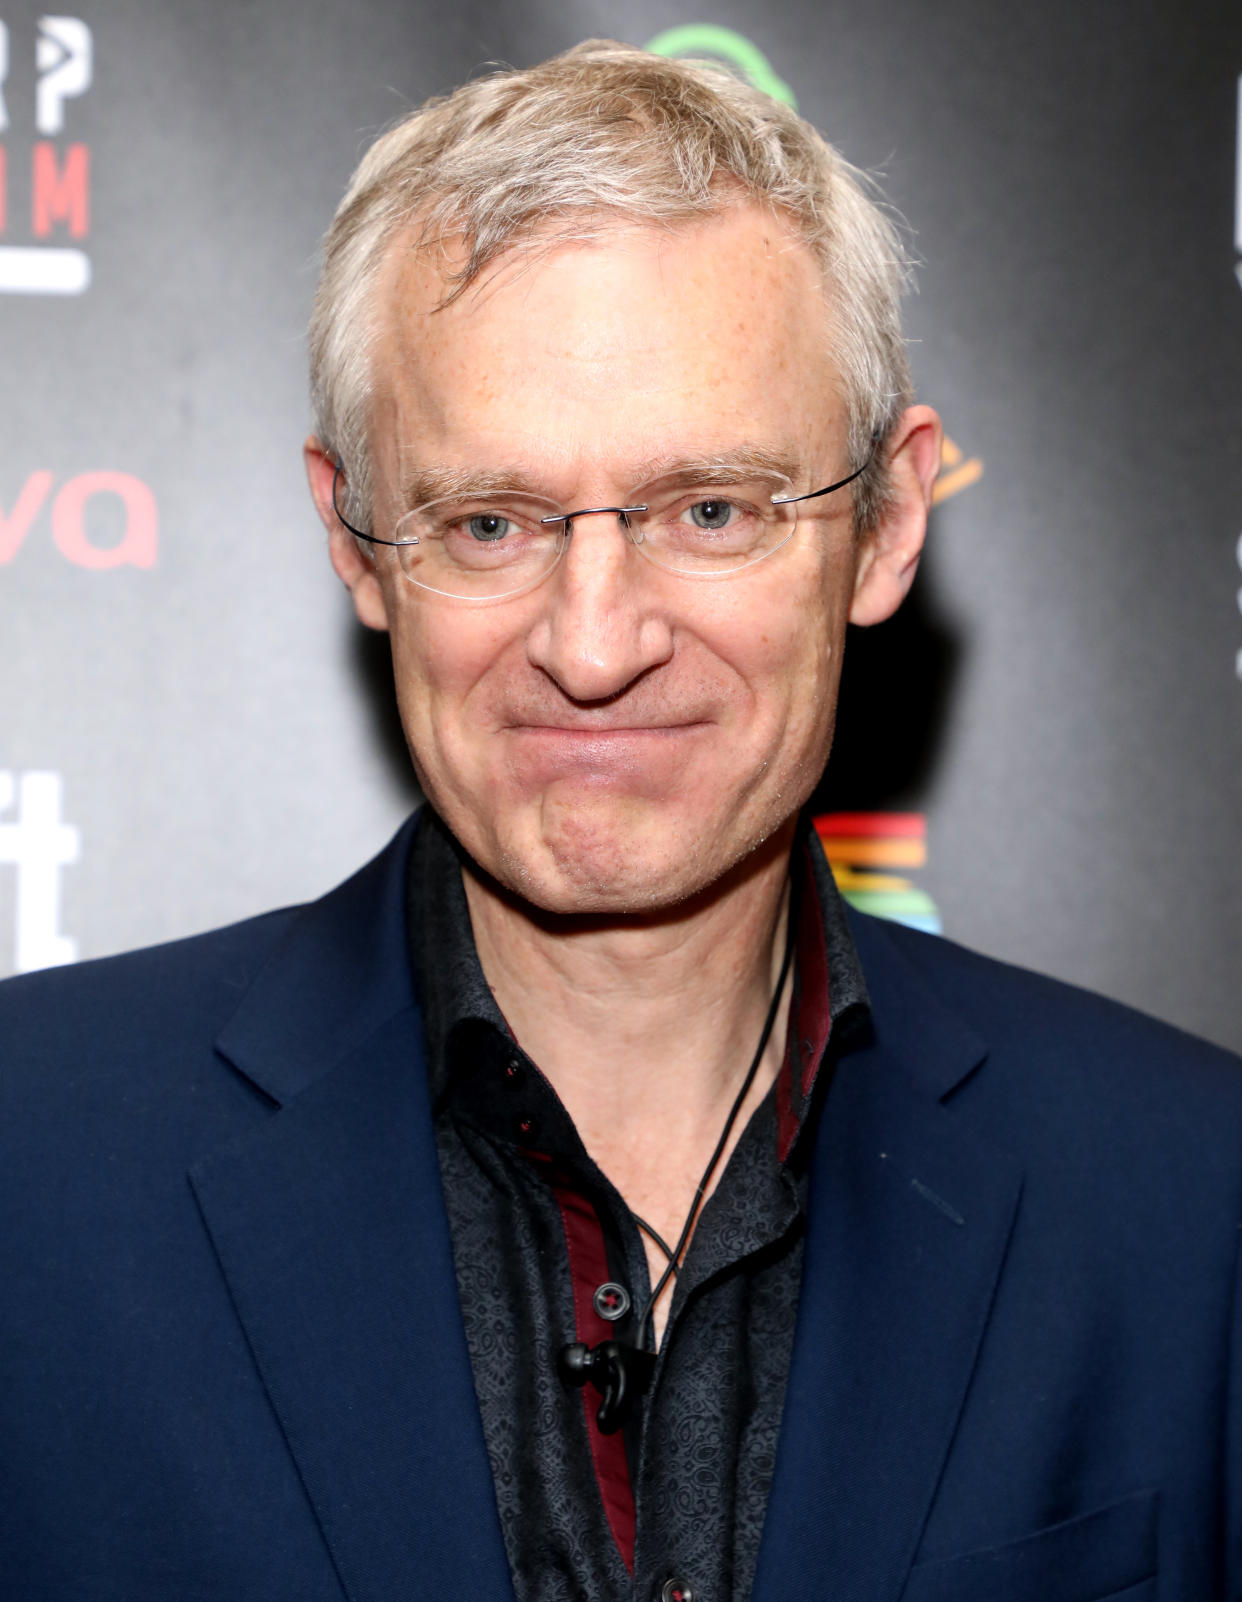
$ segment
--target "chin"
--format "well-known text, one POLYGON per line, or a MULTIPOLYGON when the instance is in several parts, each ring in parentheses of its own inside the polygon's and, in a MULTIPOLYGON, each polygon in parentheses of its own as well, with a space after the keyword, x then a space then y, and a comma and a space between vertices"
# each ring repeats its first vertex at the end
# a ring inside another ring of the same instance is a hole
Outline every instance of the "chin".
POLYGON ((499 843, 499 871, 492 871, 510 890, 543 911, 558 915, 601 916, 659 912, 686 903, 728 873, 757 844, 720 818, 713 820, 683 809, 654 809, 649 806, 597 807, 586 806, 542 808, 529 831, 499 843))
POLYGON ((536 863, 506 857, 500 872, 507 887, 530 906, 552 916, 610 918, 660 913, 685 903, 712 881, 710 876, 702 883, 680 871, 654 864, 630 863, 613 866, 601 862, 558 859, 536 863))

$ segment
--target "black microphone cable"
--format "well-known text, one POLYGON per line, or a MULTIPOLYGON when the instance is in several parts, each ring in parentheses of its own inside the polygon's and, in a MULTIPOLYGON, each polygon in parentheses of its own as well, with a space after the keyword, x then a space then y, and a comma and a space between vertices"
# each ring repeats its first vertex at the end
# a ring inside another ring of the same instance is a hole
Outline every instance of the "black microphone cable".
POLYGON ((676 1245, 671 1252, 647 1225, 648 1232, 668 1257, 668 1263, 648 1298, 639 1326, 639 1341, 653 1356, 657 1349, 654 1337, 653 1310, 670 1277, 678 1275, 680 1261, 691 1233, 706 1190, 729 1139, 730 1134, 754 1081, 773 1029, 792 960, 792 924, 793 912, 791 895, 790 925, 787 929, 784 953, 779 976, 768 1010, 759 1042, 745 1077, 731 1107, 720 1136, 696 1189, 691 1206, 676 1245), (650 1328, 650 1344, 645 1343, 650 1328))
POLYGON ((773 1029, 792 963, 795 896, 791 890, 785 945, 779 976, 770 1002, 760 1039, 746 1074, 732 1104, 721 1133, 699 1183, 677 1243, 672 1248, 648 1222, 632 1213, 636 1226, 647 1234, 667 1259, 667 1264, 650 1294, 638 1324, 638 1346, 612 1339, 591 1349, 585 1342, 572 1342, 558 1352, 557 1367, 564 1384, 580 1388, 589 1380, 602 1396, 596 1419, 601 1433, 610 1434, 619 1429, 631 1413, 635 1399, 647 1388, 657 1357, 653 1317, 654 1308, 669 1279, 679 1277, 680 1264, 704 1196, 756 1076, 773 1029))

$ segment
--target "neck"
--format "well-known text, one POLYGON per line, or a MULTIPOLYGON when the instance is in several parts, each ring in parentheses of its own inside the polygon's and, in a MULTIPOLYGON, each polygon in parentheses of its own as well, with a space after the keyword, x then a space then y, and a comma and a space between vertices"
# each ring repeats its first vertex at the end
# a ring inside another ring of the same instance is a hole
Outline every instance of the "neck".
MULTIPOLYGON (((691 1198, 756 1050, 783 958, 790 853, 793 823, 695 902, 662 914, 607 920, 543 916, 470 868, 463 877, 482 970, 515 1036, 561 1097, 588 1151, 631 1207, 671 1240, 680 1232, 691 1198)), ((783 1059, 788 1001, 786 994, 750 1091, 733 1129, 734 1142, 772 1082, 783 1059)), ((728 1161, 728 1149, 715 1169, 717 1178, 728 1161)))

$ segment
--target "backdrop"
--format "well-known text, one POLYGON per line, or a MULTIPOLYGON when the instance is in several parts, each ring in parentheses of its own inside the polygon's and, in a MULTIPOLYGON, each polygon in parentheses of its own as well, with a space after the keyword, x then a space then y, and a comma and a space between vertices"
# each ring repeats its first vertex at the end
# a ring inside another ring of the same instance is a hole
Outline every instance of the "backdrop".
POLYGON ((965 0, 719 2, 707 16, 672 4, 393 0, 99 0, 70 17, 0 0, 0 639, 5 673, 0 749, 0 970, 29 969, 177 936, 324 890, 378 848, 414 800, 389 704, 383 641, 362 636, 332 575, 299 468, 306 415, 303 339, 318 240, 364 143, 405 108, 498 60, 526 65, 589 35, 609 35, 676 54, 720 57, 798 107, 856 162, 877 171, 914 228, 923 267, 908 321, 920 394, 941 408, 949 434, 929 557, 907 613, 850 645, 840 740, 817 804, 831 857, 851 897, 993 953, 1087 984, 1241 1049, 1242 465, 1239 396, 1242 11, 1226 0, 1120 6, 1113 0, 1046 0, 1032 8, 965 0))

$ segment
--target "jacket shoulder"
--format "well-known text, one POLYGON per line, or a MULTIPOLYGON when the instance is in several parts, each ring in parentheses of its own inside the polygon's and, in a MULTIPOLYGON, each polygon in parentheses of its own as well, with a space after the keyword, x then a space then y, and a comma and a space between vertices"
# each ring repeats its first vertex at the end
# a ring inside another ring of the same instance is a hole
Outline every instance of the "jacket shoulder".
POLYGON ((406 1001, 409 968, 405 956, 404 884, 412 821, 369 863, 319 900, 252 918, 216 931, 139 951, 11 979, 0 984, 0 1130, 22 1121, 36 1145, 74 1127, 133 1141, 176 1142, 193 1128, 226 1123, 243 1108, 270 1107, 311 1072, 324 1068, 353 1038, 406 1001), (229 1038, 269 1059, 280 1046, 292 1067, 273 1084, 247 1071, 246 1057, 228 1049, 229 1038))
POLYGON ((0 986, 0 1072, 11 1073, 24 1061, 45 1061, 71 1053, 80 1061, 95 1061, 123 1042, 126 1056, 161 1045, 170 1034, 182 1041, 219 1029, 291 926, 301 909, 293 907, 263 914, 214 931, 118 955, 5 979, 0 986))
POLYGON ((112 1188, 129 1195, 133 1206, 154 1187, 163 1197, 181 1193, 185 1166, 194 1156, 266 1115, 271 1105, 240 1076, 224 1067, 214 1046, 217 1036, 296 919, 296 909, 260 916, 218 931, 138 951, 5 980, 0 991, 0 1197, 24 1197, 23 1211, 33 1229, 31 1197, 54 1193, 60 1185, 90 1192, 95 1210, 107 1217, 112 1188))
POLYGON ((404 900, 408 851, 419 818, 417 812, 377 856, 320 899, 265 913, 210 932, 120 955, 0 981, 0 1080, 25 1058, 97 1062, 111 1055, 132 1061, 204 1040, 209 1048, 253 988, 280 974, 280 1001, 293 1014, 347 1005, 351 987, 365 987, 378 965, 401 967, 404 961, 404 900))
POLYGON ((1088 1037, 1097 1053, 1116 1048, 1156 1062, 1163 1058, 1196 1064, 1232 1075, 1242 1068, 1242 1057, 1134 1008, 1073 984, 976 952, 941 935, 933 935, 863 914, 849 914, 867 972, 893 962, 917 975, 932 993, 970 1019, 979 1030, 992 1038, 1022 1038, 1034 1049, 1075 1038, 1088 1037))
POLYGON ((918 1053, 920 1029, 936 1028, 929 1020, 944 1016, 962 1021, 979 1041, 976 1069, 949 1092, 990 1117, 1004 1143, 1029 1154, 1041 1148, 1067 1161, 1075 1151, 1089 1162, 1105 1151, 1166 1167, 1183 1163, 1187 1174, 1211 1165, 1236 1180, 1242 1164, 1242 1059, 1232 1053, 1097 993, 976 953, 947 939, 854 914, 851 919, 873 1003, 877 1032, 900 1035, 904 1054, 918 1053))

